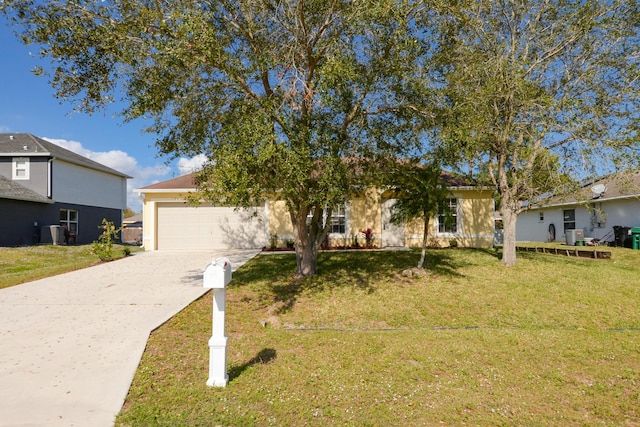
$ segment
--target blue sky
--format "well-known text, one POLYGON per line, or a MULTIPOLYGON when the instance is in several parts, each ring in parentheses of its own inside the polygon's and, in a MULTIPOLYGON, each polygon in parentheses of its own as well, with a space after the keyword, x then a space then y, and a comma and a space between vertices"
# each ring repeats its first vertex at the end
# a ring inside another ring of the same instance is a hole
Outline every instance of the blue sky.
POLYGON ((131 190, 191 172, 203 163, 203 157, 177 159, 169 163, 167 158, 158 157, 158 152, 154 145, 155 135, 142 133, 144 122, 125 122, 114 114, 120 110, 116 104, 107 112, 101 111, 93 115, 71 112, 74 105, 70 102, 61 103, 54 96, 54 91, 48 83, 49 79, 45 76, 35 76, 30 70, 40 65, 46 68, 49 61, 40 59, 37 46, 26 46, 18 40, 4 20, 0 18, 0 133, 29 133, 44 138, 61 146, 133 177, 128 183, 128 206, 137 211, 142 210, 138 195, 131 190))

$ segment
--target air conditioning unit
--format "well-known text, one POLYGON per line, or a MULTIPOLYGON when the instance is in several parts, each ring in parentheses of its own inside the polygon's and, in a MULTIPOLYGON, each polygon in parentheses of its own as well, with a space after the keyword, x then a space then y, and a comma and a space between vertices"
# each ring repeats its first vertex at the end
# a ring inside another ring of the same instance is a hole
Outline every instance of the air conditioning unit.
POLYGON ((65 243, 64 229, 59 225, 51 225, 49 226, 42 226, 41 229, 40 243, 50 244, 57 245, 65 243))

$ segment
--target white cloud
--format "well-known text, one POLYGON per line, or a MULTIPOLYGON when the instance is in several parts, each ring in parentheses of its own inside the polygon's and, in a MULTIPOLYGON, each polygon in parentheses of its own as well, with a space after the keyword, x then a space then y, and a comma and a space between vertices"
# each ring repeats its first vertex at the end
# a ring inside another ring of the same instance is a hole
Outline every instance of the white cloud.
POLYGON ((180 172, 180 175, 188 174, 201 169, 208 160, 207 156, 203 154, 199 154, 194 157, 190 158, 186 158, 182 157, 178 160, 177 166, 180 172))
POLYGON ((137 212, 142 211, 142 203, 137 193, 133 192, 133 189, 144 187, 160 180, 169 179, 171 171, 170 167, 164 164, 161 164, 149 167, 142 167, 135 158, 123 151, 119 150, 114 150, 103 152, 98 152, 87 149, 80 142, 61 139, 47 138, 43 136, 43 139, 60 146, 68 150, 116 170, 132 177, 131 179, 127 180, 127 206, 137 212))
POLYGON ((183 157, 179 158, 176 165, 178 173, 172 176, 172 168, 165 164, 160 164, 149 167, 142 167, 134 157, 121 150, 114 150, 102 152, 94 151, 85 148, 81 142, 70 140, 42 137, 44 139, 68 150, 116 170, 132 177, 127 182, 127 206, 139 213, 142 209, 142 203, 138 194, 132 190, 147 186, 164 180, 194 172, 201 169, 208 159, 203 154, 188 158, 183 157))

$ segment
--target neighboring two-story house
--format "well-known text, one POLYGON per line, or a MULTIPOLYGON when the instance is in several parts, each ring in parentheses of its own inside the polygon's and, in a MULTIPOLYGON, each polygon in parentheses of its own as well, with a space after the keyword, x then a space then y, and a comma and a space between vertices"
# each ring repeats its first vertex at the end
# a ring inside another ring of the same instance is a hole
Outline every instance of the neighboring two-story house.
POLYGON ((99 228, 104 218, 120 228, 122 221, 122 211, 126 208, 127 180, 129 176, 42 139, 26 133, 0 133, 0 246, 15 246, 51 242, 62 233, 65 240, 81 244, 91 243, 102 234, 99 228))

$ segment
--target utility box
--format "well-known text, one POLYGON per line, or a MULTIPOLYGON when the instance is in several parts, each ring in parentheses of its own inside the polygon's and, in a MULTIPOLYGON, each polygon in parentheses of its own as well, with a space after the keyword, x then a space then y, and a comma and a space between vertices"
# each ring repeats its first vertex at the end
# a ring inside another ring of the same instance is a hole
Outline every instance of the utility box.
POLYGON ((584 230, 582 229, 572 229, 570 230, 566 230, 566 244, 569 246, 574 246, 579 245, 584 242, 584 230))
POLYGON ((640 250, 640 227, 632 227, 631 229, 632 249, 636 250, 640 250))
POLYGON ((222 257, 213 261, 208 265, 205 268, 203 275, 203 287, 209 289, 224 289, 231 280, 232 274, 230 261, 226 258, 222 257))

